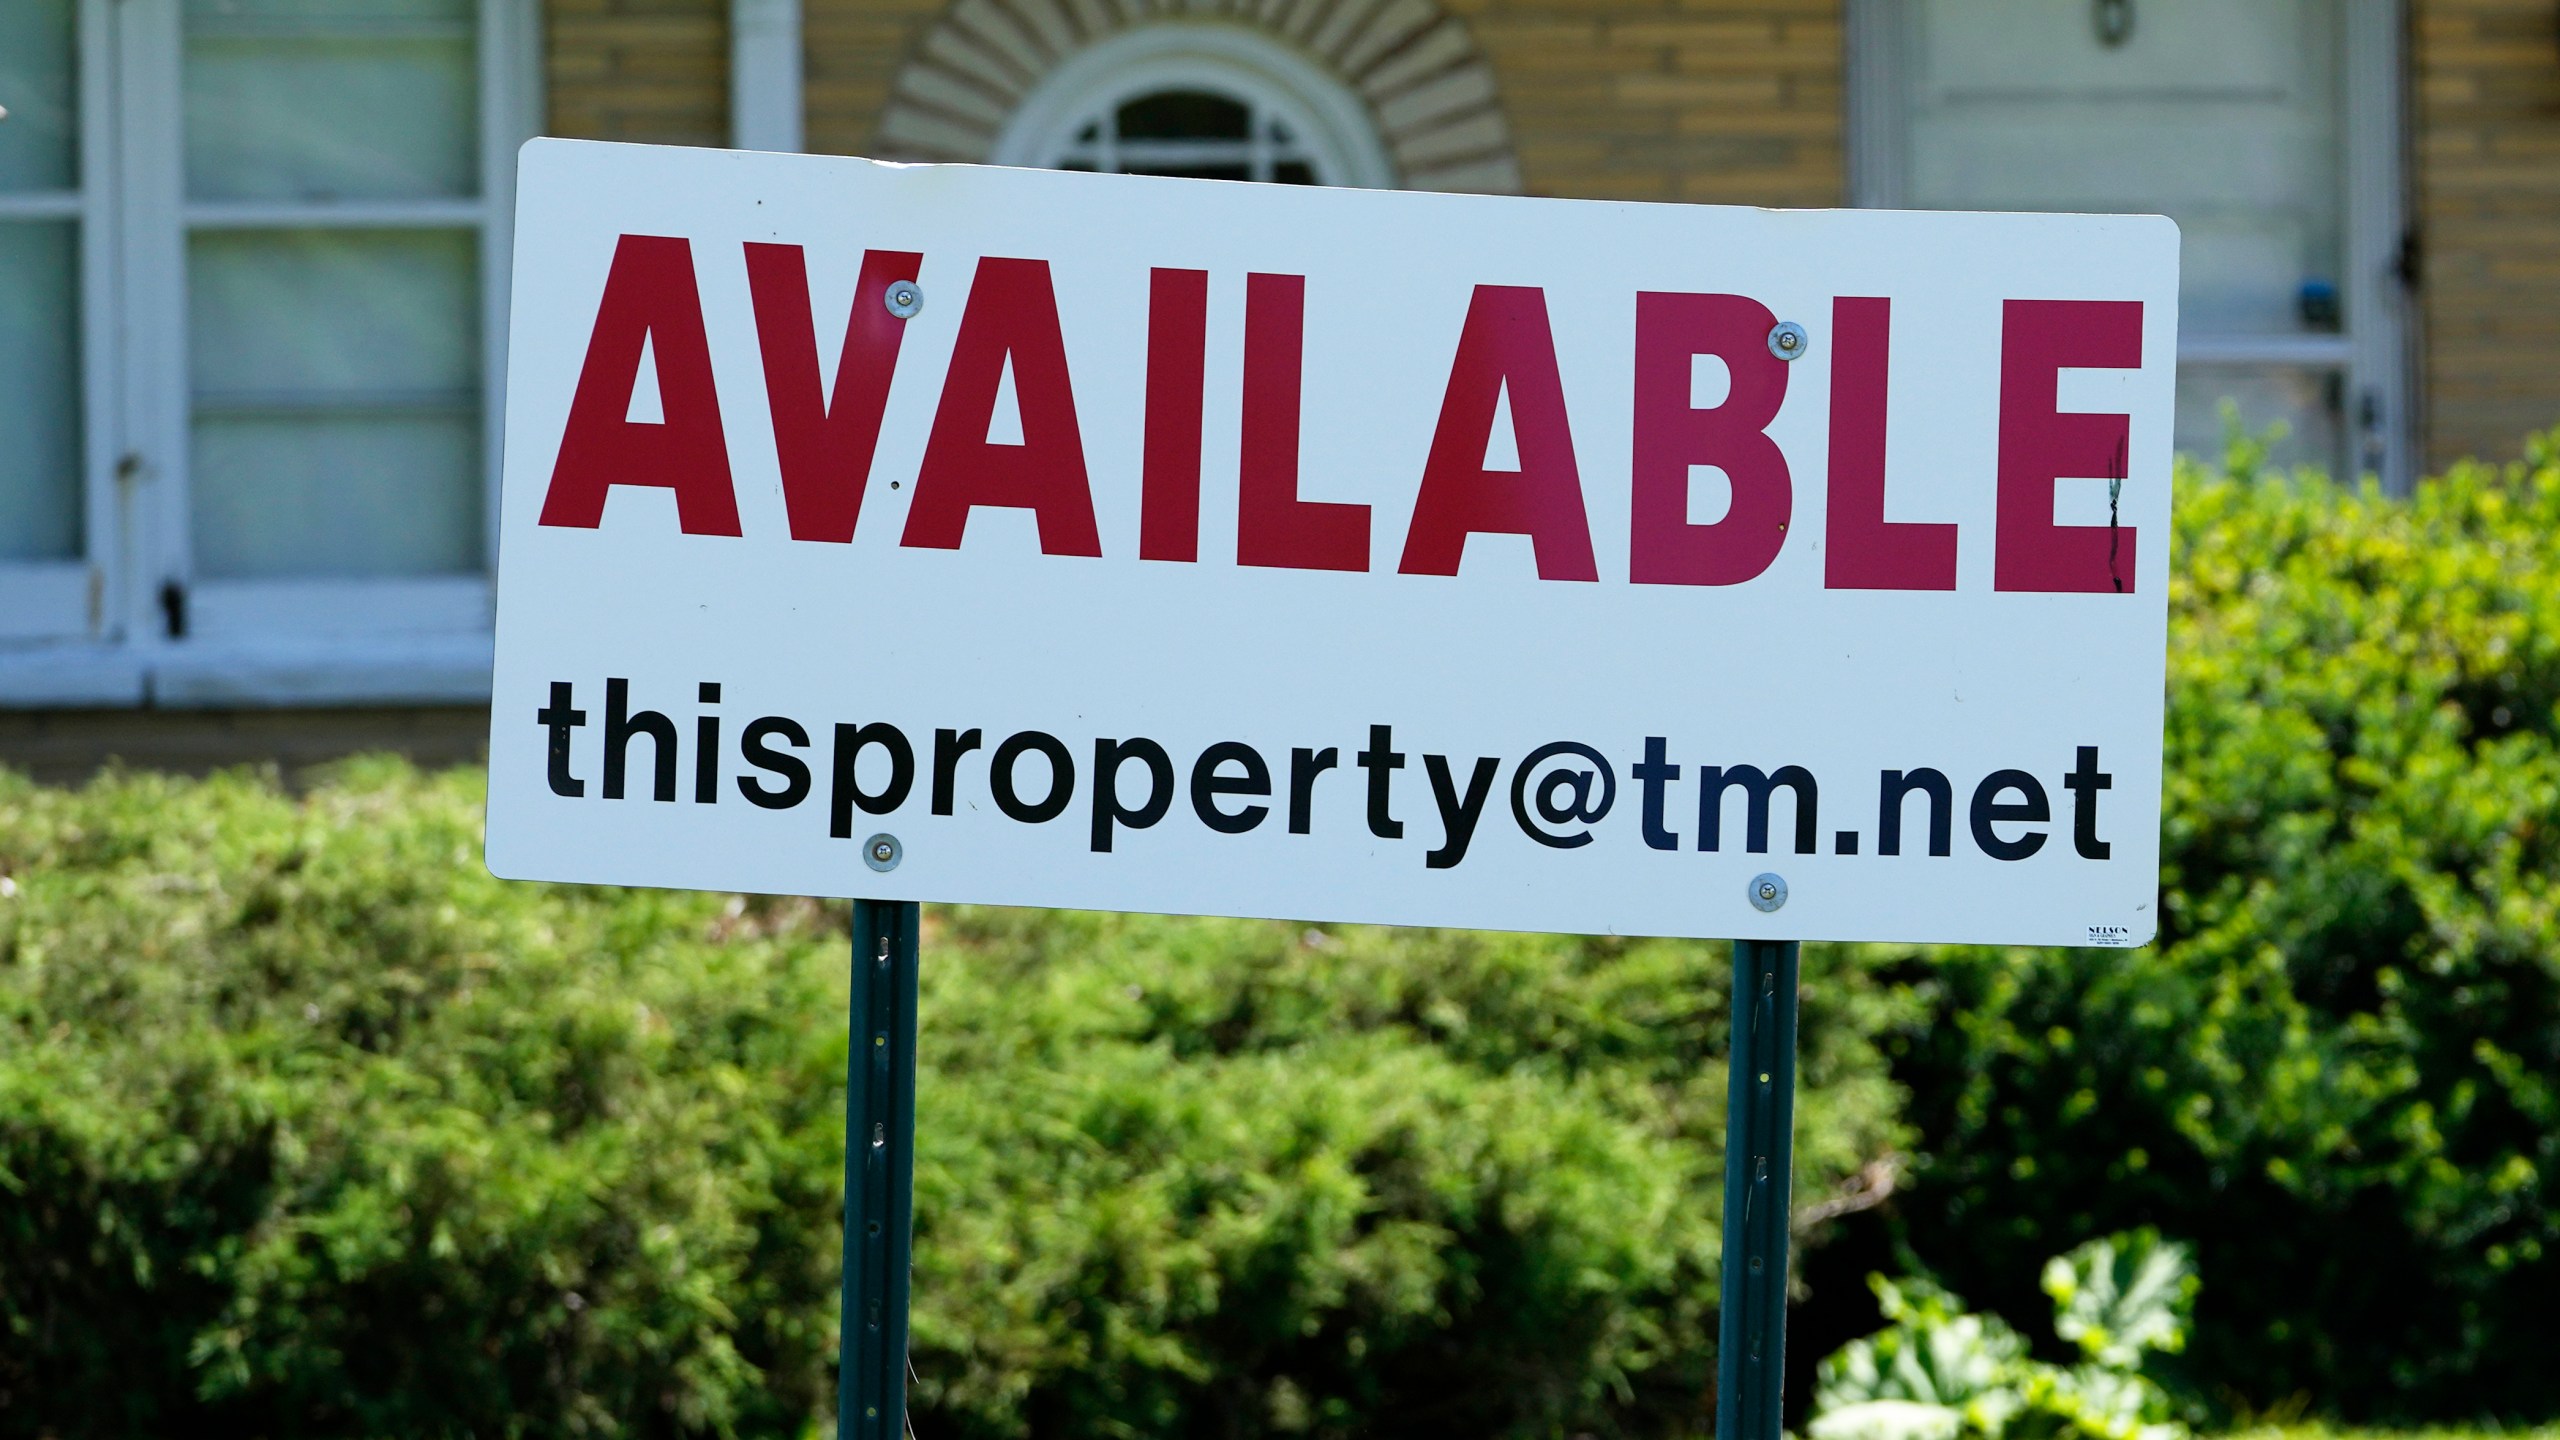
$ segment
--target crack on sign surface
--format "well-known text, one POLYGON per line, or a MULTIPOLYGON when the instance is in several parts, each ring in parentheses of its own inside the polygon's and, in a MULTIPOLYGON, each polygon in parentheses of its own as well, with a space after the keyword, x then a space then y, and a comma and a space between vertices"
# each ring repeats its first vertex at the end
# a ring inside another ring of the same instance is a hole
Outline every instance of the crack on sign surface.
POLYGON ((2126 589, 2118 567, 2120 545, 2120 493, 2126 474, 2127 438, 2120 436, 2108 491, 2110 504, 2108 566, 2115 592, 2121 594, 2126 589))

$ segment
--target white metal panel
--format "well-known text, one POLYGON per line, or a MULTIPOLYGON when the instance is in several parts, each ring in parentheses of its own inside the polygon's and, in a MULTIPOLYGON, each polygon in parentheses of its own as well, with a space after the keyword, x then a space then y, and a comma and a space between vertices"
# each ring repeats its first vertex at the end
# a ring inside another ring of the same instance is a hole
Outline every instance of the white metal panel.
POLYGON ((2153 933, 2177 296, 2175 230, 2158 218, 1780 211, 1427 195, 540 141, 525 152, 491 756, 490 865, 504 876, 920 899, 1758 938, 2135 944, 2153 933), (1642 293, 1749 295, 1812 334, 1767 431, 1791 474, 1791 514, 1767 569, 1735 584, 1634 583, 1632 346, 1642 293), (742 534, 682 534, 666 490, 616 481, 597 525, 538 523, 621 236, 687 237, 742 534), (1464 318, 1484 284, 1540 290, 1597 568, 1591 580, 1539 579, 1524 535, 1479 533, 1452 575, 1400 573, 1464 318), (1101 553, 1043 555, 1023 509, 977 508, 955 548, 903 543, 959 333, 996 319, 970 299, 987 256, 1040 260, 1051 276, 1101 553), (838 347, 865 249, 920 252, 925 305, 907 325, 852 542, 790 539, 744 244, 803 246, 821 351, 838 347), (2131 301, 2140 366, 2063 372, 2060 409, 2128 417, 2116 514, 2103 477, 2049 481, 2054 525, 2136 538, 2114 583, 2061 595, 1994 586, 2009 299, 2131 301), (1299 495, 1370 508, 1367 548, 1346 571, 1238 564, 1243 298, 1248 274, 1305 277, 1299 495), (1951 590, 1855 590, 1830 583, 1834 302, 1884 296, 1893 304, 1886 462, 1894 518, 1957 526, 1951 590), (1209 272, 1198 561, 1137 555, 1154 270, 1209 272), (1217 833, 1176 778, 1160 824, 1112 829, 1092 801, 1097 746, 1133 736, 1160 741, 1184 775, 1212 743, 1246 742, 1285 776, 1296 750, 1333 749, 1335 773, 1315 777, 1306 834, 1290 833, 1285 777, 1251 833, 1217 833), (1699 833, 1703 766, 1791 765, 1819 778, 1819 832, 1801 845, 1783 819, 1760 854, 1732 818, 1717 849, 1699 833), (1582 843, 1531 834, 1532 758, 1558 740, 1589 744, 1618 787, 1582 843), (1958 778, 1950 852, 1879 854, 1881 771, 1926 765, 1958 778), (1063 739, 1080 776, 1065 813, 1045 822, 1007 817, 987 752, 1033 730, 1063 739), (917 746, 913 787, 830 835, 830 792, 847 773, 877 791, 888 767, 834 766, 831 737, 877 721, 917 746), (2058 818, 2036 854, 2004 861, 1960 808, 2012 767, 2044 775, 2058 818), (740 732, 762 715, 805 726, 815 790, 778 809, 742 800, 740 732), (634 793, 602 796, 608 680, 620 677, 682 755, 665 803, 652 797, 654 741, 634 740, 634 793), (2112 775, 2101 848, 2078 845, 2060 779, 2081 745, 2112 775), (1642 835, 1636 769, 1652 736, 1684 774, 1669 800, 1672 846, 1642 835), (1383 723, 1407 764, 1385 780, 1398 832, 1366 824, 1355 755, 1383 723), (981 730, 946 815, 929 805, 935 733, 981 730), (1498 778, 1465 854, 1450 864, 1462 788, 1487 766, 1498 778), (585 715, 559 751, 582 793, 551 784, 554 685, 585 715), (702 719, 723 724, 709 805, 693 798, 702 719), (1766 869, 1792 886, 1783 911, 1755 910, 1745 886, 1766 869), (859 842, 877 829, 903 842, 895 871, 870 870, 859 842))

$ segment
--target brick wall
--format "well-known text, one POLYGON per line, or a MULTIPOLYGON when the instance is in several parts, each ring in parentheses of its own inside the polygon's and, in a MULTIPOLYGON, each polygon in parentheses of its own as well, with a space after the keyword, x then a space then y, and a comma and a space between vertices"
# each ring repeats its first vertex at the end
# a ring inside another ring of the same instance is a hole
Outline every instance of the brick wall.
MULTIPOLYGON (((1841 0, 1446 0, 1445 9, 1465 20, 1491 66, 1530 194, 1796 205, 1838 204, 1844 195, 1841 0)), ((941 0, 805 0, 807 138, 811 150, 874 154, 886 149, 877 131, 894 79, 944 6, 941 0)), ((1119 9, 1150 9, 1144 0, 1124 0, 1119 9)))
POLYGON ((548 115, 545 133, 567 137, 703 145, 725 145, 729 129, 727 0, 544 0, 548 115))
POLYGON ((2560 19, 2551 0, 2414 0, 2413 15, 2414 168, 2421 249, 2428 463, 2432 469, 2459 455, 2513 458, 2525 433, 2560 423, 2560 19))
POLYGON ((876 134, 897 70, 919 43, 924 29, 944 8, 943 0, 803 0, 805 142, 811 151, 872 155, 883 151, 876 134))
POLYGON ((1810 207, 1845 203, 1841 0, 1456 0, 1449 7, 1469 21, 1495 72, 1530 194, 1810 207))

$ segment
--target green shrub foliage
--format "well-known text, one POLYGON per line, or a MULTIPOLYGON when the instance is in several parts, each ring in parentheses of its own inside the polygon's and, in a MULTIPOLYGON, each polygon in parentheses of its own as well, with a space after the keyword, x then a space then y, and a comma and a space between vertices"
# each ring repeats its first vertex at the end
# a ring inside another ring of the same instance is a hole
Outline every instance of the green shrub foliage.
POLYGON ((795 1430, 826 1392, 843 1039, 807 1018, 842 1015, 843 985, 814 944, 742 933, 712 944, 721 896, 519 888, 493 880, 479 862, 478 780, 377 765, 296 802, 243 775, 194 784, 136 775, 71 793, 0 779, 0 1430, 0 1434, 660 1435, 795 1430))
POLYGON ((2365 1419, 2560 1416, 2552 1301, 2560 1292, 2560 552, 2560 463, 2546 447, 2522 470, 2462 466, 2403 503, 2273 474, 2243 445, 2225 476, 2181 473, 2173 583, 2161 941, 2139 952, 1965 950, 1912 959, 1903 972, 1927 996, 1929 1020, 1896 1043, 1928 1158, 1897 1217, 1905 1240, 1948 1283, 2016 1318, 2042 1308, 2019 1259, 2145 1222, 2194 1242, 2205 1289, 2186 1366, 2230 1404, 2259 1408, 2295 1400, 2365 1419))
MULTIPOLYGON (((920 1112, 934 1118, 918 1178, 916 1365, 932 1433, 963 1436, 1092 1435, 1683 1435, 1705 1425, 1712 1364, 1728 963, 1721 946, 967 910, 948 917, 927 960, 920 1112)), ((1900 1139, 1873 1034, 1894 1021, 1898 999, 1841 967, 1807 997, 1800 1185, 1821 1194, 1900 1139)))
MULTIPOLYGON (((479 867, 477 778, 367 765, 296 800, 246 775, 198 783, 115 776, 77 793, 0 780, 0 1434, 550 1435, 798 1434, 828 1411, 840 1173, 846 916, 841 906, 497 883, 479 867)), ((1721 946, 969 910, 930 912, 924 966, 914 1367, 918 1433, 949 1437, 1693 1434, 1704 1424, 1712 1365, 1727 965, 1721 946)), ((1816 1198, 1906 1139, 1874 1035, 1908 1022, 1901 996, 1838 964, 1807 995, 1800 1186, 1816 1198)))

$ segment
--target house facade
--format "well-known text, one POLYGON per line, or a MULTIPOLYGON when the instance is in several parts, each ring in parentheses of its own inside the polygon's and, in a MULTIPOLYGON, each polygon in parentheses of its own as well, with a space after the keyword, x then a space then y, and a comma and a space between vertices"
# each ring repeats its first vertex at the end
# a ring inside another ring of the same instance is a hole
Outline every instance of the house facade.
POLYGON ((2547 0, 9 0, 0 9, 0 695, 0 760, 56 766, 118 751, 146 758, 305 753, 372 743, 437 753, 471 745, 485 698, 513 153, 532 134, 1318 183, 1729 204, 2164 211, 2183 226, 2180 443, 2210 452, 2229 424, 2286 426, 2285 454, 2398 487, 2457 456, 2514 457, 2528 432, 2560 420, 2560 9, 2547 0))

